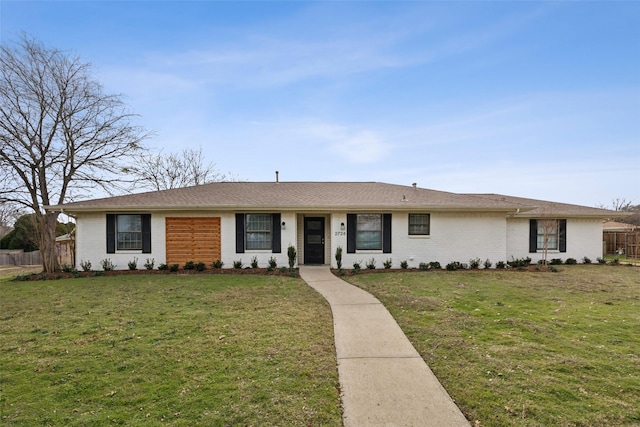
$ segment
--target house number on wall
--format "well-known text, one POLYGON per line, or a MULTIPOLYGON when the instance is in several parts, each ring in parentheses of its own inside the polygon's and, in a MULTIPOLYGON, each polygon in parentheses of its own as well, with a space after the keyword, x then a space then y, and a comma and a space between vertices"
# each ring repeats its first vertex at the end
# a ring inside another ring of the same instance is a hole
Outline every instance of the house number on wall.
POLYGON ((346 234, 346 232, 344 231, 336 231, 334 234, 334 236, 345 236, 346 234))

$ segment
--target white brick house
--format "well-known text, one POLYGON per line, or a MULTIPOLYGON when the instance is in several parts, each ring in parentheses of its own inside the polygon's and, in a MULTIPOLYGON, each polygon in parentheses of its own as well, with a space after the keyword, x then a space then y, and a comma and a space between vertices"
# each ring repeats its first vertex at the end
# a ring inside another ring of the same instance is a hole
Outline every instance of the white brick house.
POLYGON ((269 258, 275 258, 279 266, 288 265, 287 248, 294 245, 298 254, 298 264, 324 264, 336 267, 334 255, 338 246, 343 248, 343 266, 349 269, 354 262, 375 259, 378 269, 390 258, 395 268, 404 260, 413 268, 424 262, 437 261, 444 265, 452 261, 467 263, 470 259, 488 259, 494 263, 529 256, 535 263, 542 255, 541 219, 554 219, 556 227, 547 231, 549 258, 596 258, 602 256, 602 220, 616 216, 616 212, 581 206, 491 194, 460 194, 375 182, 230 182, 76 202, 47 208, 71 215, 77 220, 76 262, 89 261, 95 266, 108 257, 119 269, 127 268, 128 261, 137 258, 140 266, 148 259, 154 259, 156 264, 182 264, 187 261, 210 263, 220 259, 227 268, 240 259, 247 266, 254 256, 261 267, 267 266, 269 258))

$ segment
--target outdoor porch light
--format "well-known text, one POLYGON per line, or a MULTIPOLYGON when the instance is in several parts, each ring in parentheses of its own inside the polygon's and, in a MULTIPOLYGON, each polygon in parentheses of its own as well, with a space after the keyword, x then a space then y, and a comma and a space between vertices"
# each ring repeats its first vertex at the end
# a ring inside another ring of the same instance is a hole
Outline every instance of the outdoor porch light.
POLYGON ((285 221, 282 221, 281 226, 282 229, 285 229, 286 228, 286 224, 285 221))
POLYGON ((341 222, 340 227, 341 231, 344 231, 345 229, 345 223, 343 222, 341 222))

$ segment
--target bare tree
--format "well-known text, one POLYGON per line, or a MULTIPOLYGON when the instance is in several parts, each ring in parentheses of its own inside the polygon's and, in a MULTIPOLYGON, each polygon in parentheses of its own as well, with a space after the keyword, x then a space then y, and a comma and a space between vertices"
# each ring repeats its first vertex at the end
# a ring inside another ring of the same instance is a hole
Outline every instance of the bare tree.
POLYGON ((554 218, 542 218, 537 220, 538 238, 542 238, 542 247, 543 251, 542 264, 546 266, 548 263, 548 251, 551 249, 558 249, 559 241, 559 221, 554 218))
POLYGON ((0 237, 2 237, 2 229, 10 229, 16 221, 23 213, 17 205, 9 202, 4 199, 0 199, 0 237))
POLYGON ((223 174, 217 171, 214 162, 205 163, 201 146, 198 150, 190 149, 185 149, 179 154, 172 153, 166 154, 162 152, 155 154, 142 155, 137 165, 131 168, 130 172, 137 177, 137 183, 149 189, 157 191, 228 180, 234 180, 230 174, 223 174))
POLYGON ((597 207, 604 209, 609 209, 617 211, 628 212, 632 212, 634 207, 632 201, 628 201, 625 197, 619 198, 613 198, 610 205, 606 205, 602 203, 598 203, 597 207))
POLYGON ((90 64, 81 62, 79 58, 46 46, 24 35, 16 44, 0 46, 0 198, 34 210, 41 232, 38 245, 42 253, 43 268, 47 273, 59 269, 55 248, 55 234, 58 212, 46 211, 45 207, 63 203, 82 193, 100 187, 112 194, 122 182, 122 162, 140 149, 140 143, 148 136, 141 127, 132 125, 133 115, 127 111, 120 95, 105 95, 102 85, 93 78, 90 64))

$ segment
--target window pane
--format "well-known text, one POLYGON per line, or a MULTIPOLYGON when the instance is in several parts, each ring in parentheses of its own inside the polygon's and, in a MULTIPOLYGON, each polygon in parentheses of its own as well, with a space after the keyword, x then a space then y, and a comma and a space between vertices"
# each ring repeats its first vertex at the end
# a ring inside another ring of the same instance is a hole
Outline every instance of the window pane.
POLYGON ((430 214, 409 214, 409 235, 430 235, 430 214))
POLYGON ((558 224, 557 220, 552 221, 544 220, 538 220, 537 237, 537 250, 544 250, 545 246, 545 235, 547 239, 547 250, 558 250, 558 224))
POLYGON ((307 221, 307 230, 318 231, 322 229, 322 221, 308 220, 307 221))
POLYGON ((117 250, 142 250, 142 226, 141 215, 117 215, 117 250))
POLYGON ((117 226, 119 232, 141 232, 142 226, 141 215, 117 215, 117 226))
POLYGON ((376 214, 363 214, 357 216, 356 248, 356 249, 367 250, 382 250, 382 215, 376 214))
POLYGON ((246 250, 268 250, 272 248, 271 236, 272 222, 270 214, 246 214, 246 250))
POLYGON ((247 231, 257 231, 270 232, 271 228, 271 214, 246 214, 246 221, 247 231))

